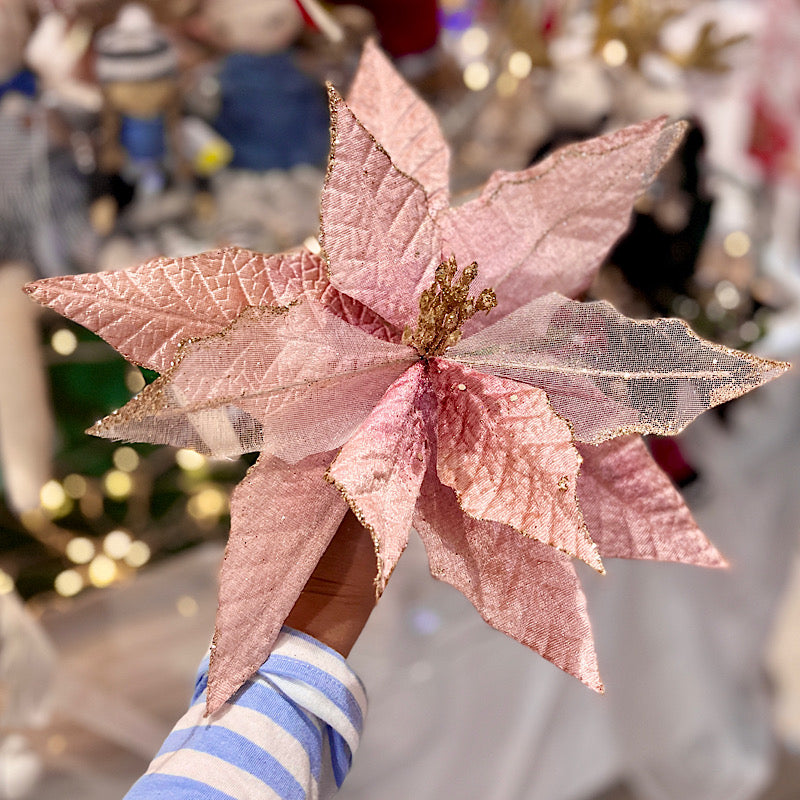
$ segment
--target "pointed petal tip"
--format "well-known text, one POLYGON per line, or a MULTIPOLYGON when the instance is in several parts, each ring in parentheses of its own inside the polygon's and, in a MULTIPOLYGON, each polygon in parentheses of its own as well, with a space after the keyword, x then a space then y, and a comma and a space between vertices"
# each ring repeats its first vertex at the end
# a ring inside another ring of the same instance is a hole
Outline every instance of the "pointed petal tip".
POLYGON ((209 676, 206 701, 205 717, 209 717, 221 709, 239 687, 243 681, 235 686, 231 686, 229 681, 222 681, 218 680, 212 671, 209 676))
POLYGON ((380 540, 373 526, 367 521, 366 517, 348 492, 345 486, 334 478, 331 472, 333 462, 324 473, 323 479, 335 488, 359 522, 367 531, 372 539, 376 561, 376 573, 374 581, 376 601, 380 599, 388 583, 393 567, 387 573, 385 567, 381 552, 380 540))
POLYGON ((605 687, 600 675, 599 666, 593 653, 593 660, 582 669, 574 672, 570 669, 568 673, 575 677, 588 688, 600 695, 605 695, 605 687))

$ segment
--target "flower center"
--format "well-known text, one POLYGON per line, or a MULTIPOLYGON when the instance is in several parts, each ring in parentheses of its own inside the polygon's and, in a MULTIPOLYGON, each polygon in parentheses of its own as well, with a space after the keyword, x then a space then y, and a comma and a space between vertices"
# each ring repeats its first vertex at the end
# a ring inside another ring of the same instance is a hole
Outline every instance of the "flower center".
POLYGON ((461 275, 456 279, 457 267, 455 256, 437 266, 433 284, 422 292, 419 303, 420 310, 415 330, 408 325, 403 333, 402 342, 415 348, 423 358, 441 355, 460 340, 462 325, 479 311, 488 312, 498 304, 493 288, 484 288, 477 297, 468 297, 470 286, 477 276, 477 264, 473 262, 462 270, 461 275))

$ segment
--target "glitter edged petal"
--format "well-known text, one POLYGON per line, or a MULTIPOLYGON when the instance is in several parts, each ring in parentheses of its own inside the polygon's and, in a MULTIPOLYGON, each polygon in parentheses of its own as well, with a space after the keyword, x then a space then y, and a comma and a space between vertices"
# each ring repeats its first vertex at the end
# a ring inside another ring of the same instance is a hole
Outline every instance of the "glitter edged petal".
MULTIPOLYGON (((633 204, 677 146, 685 130, 685 123, 666 124, 664 117, 628 127, 605 136, 565 147, 523 172, 495 172, 478 198, 437 218, 442 230, 442 256, 455 255, 460 264, 477 261, 482 284, 494 287, 498 301, 497 315, 509 312, 540 295, 553 291, 572 297, 586 290, 612 245, 628 227, 633 204)), ((481 316, 471 319, 466 333, 492 323, 481 316)))
POLYGON ((449 148, 442 134, 438 120, 432 111, 416 94, 395 69, 387 57, 374 42, 369 41, 365 44, 357 73, 354 78, 347 101, 356 116, 384 147, 397 167, 420 182, 426 188, 432 208, 447 207, 449 199, 449 148))
POLYGON ((34 299, 98 334, 130 361, 162 373, 168 368, 180 341, 209 335, 227 326, 248 306, 286 305, 301 295, 305 283, 322 272, 320 258, 307 251, 268 255, 234 247, 181 258, 158 258, 131 269, 51 278, 29 284, 26 290, 34 299))
POLYGON ((322 479, 333 453, 321 453, 292 466, 262 454, 234 492, 231 503, 231 532, 220 576, 219 606, 211 658, 207 705, 207 713, 213 713, 251 676, 267 657, 284 621, 346 513, 347 506, 337 491, 322 479))
POLYGON ((699 529, 680 493, 652 458, 644 441, 638 436, 625 436, 597 445, 580 444, 578 448, 584 460, 578 480, 578 495, 589 532, 604 557, 678 562, 708 567, 725 567, 727 562, 699 529))
POLYGON ((741 395, 779 376, 790 366, 786 363, 768 360, 701 339, 682 320, 671 318, 637 321, 624 316, 606 301, 583 303, 552 293, 534 300, 481 331, 456 343, 447 353, 447 358, 481 371, 540 387, 547 392, 554 409, 572 425, 576 440, 595 444, 628 433, 652 433, 676 435, 705 410, 741 395))
POLYGON ((438 401, 436 425, 437 447, 437 471, 440 481, 455 490, 462 509, 473 518, 498 522, 512 527, 523 534, 581 559, 598 571, 603 571, 599 553, 587 533, 576 498, 576 483, 581 461, 568 424, 553 411, 544 392, 510 381, 479 373, 452 363, 443 358, 431 363, 431 379, 438 401))
POLYGON ((331 283, 339 290, 361 302, 392 324, 402 329, 417 317, 419 294, 433 281, 433 273, 439 262, 438 232, 429 213, 427 195, 420 183, 397 169, 385 151, 355 117, 335 90, 331 89, 332 144, 330 162, 321 201, 321 241, 328 264, 331 283))
POLYGON ((417 363, 405 372, 389 389, 370 415, 342 448, 326 475, 347 499, 360 521, 369 529, 375 543, 378 560, 377 591, 381 593, 408 541, 408 535, 419 490, 428 462, 428 444, 423 405, 427 382, 422 364, 417 363))
POLYGON ((232 456, 251 451, 265 451, 293 463, 311 454, 340 447, 362 422, 395 379, 415 360, 410 348, 380 340, 339 319, 309 298, 287 309, 249 308, 225 331, 180 347, 176 364, 121 409, 97 423, 89 432, 110 439, 129 439, 187 447, 215 456, 232 456))
POLYGON ((517 531, 498 523, 477 520, 463 513, 453 491, 439 482, 430 468, 423 483, 414 524, 426 548, 433 576, 452 585, 465 595, 490 625, 539 653, 556 666, 574 676, 596 691, 602 691, 585 597, 569 557, 535 540, 520 536, 517 531))

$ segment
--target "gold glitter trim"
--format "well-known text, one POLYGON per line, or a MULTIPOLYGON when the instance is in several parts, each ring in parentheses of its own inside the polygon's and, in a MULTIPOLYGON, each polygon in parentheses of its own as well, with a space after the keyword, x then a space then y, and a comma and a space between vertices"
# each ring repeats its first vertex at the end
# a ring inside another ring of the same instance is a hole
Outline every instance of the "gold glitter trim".
POLYGON ((384 563, 381 552, 380 540, 375 529, 348 493, 347 489, 339 482, 330 475, 330 469, 333 465, 333 461, 324 474, 323 478, 337 490, 348 505, 360 524, 367 530, 371 537, 376 558, 377 572, 374 581, 376 601, 380 599, 391 575, 391 571, 384 579, 383 572, 384 563))

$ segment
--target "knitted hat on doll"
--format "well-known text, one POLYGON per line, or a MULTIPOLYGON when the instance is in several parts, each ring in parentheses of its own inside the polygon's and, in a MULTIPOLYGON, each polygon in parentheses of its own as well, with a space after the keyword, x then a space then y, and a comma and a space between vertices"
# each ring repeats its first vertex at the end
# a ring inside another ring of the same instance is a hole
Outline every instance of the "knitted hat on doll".
POLYGON ((97 79, 103 83, 119 81, 132 82, 155 80, 173 75, 177 72, 178 63, 176 50, 165 35, 156 25, 150 12, 146 7, 136 4, 130 4, 123 7, 115 22, 101 31, 97 36, 95 68, 97 79))

